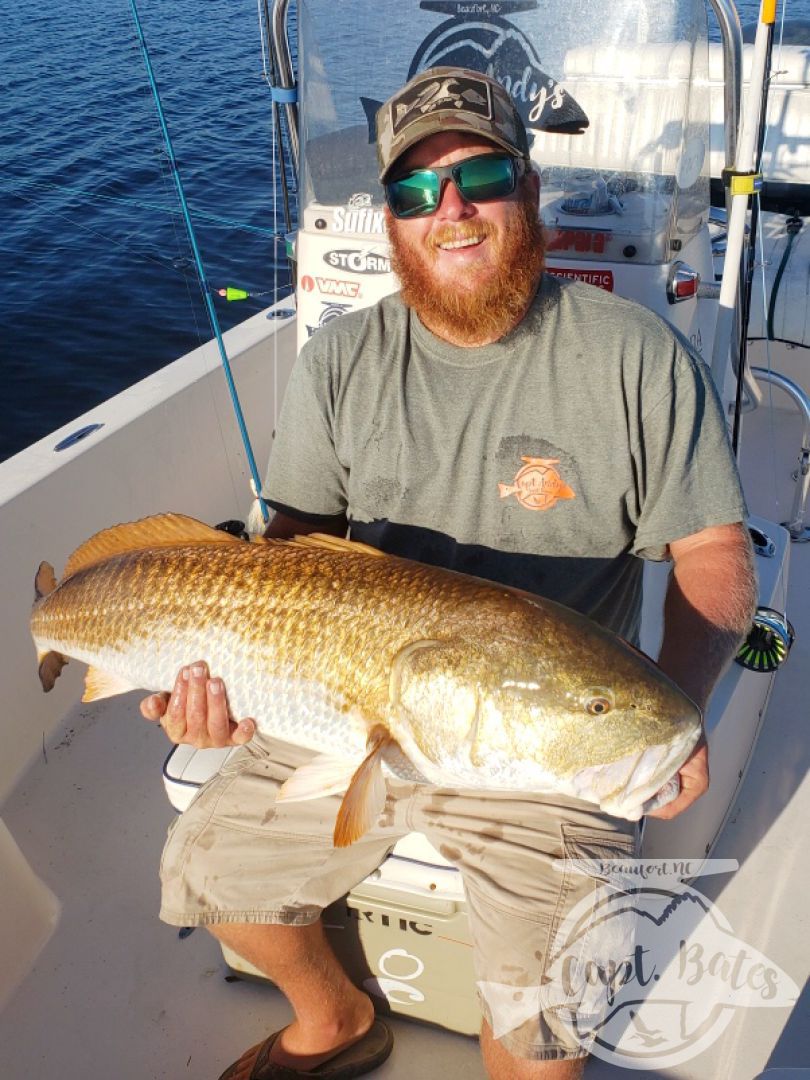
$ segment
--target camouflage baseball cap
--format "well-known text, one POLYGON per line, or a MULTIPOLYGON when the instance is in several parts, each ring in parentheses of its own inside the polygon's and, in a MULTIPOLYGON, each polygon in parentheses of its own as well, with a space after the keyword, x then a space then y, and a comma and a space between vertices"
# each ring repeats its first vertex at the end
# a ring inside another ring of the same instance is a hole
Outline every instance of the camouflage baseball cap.
POLYGON ((393 164, 409 148, 426 137, 442 131, 467 132, 485 137, 517 156, 528 157, 529 153, 526 130, 509 93, 493 79, 477 71, 456 67, 434 67, 416 75, 380 107, 376 115, 377 153, 381 181, 384 182, 393 164))

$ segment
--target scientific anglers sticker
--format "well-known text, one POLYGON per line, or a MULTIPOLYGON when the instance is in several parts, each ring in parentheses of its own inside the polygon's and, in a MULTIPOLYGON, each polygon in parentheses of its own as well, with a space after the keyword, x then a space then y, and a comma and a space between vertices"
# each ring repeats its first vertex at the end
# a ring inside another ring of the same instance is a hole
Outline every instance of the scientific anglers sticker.
POLYGON ((560 926, 552 942, 541 986, 522 987, 519 1001, 514 988, 488 983, 478 984, 493 1014, 493 1032, 496 1038, 526 1022, 534 1009, 549 1010, 587 1052, 619 1067, 640 1070, 672 1068, 692 1059, 717 1041, 738 1008, 788 1008, 796 1002, 800 990, 791 977, 753 946, 740 939, 714 903, 681 878, 737 870, 736 860, 712 860, 703 864, 665 860, 628 859, 613 864, 594 860, 558 860, 557 867, 565 872, 586 874, 594 879, 594 891, 571 910, 560 926))

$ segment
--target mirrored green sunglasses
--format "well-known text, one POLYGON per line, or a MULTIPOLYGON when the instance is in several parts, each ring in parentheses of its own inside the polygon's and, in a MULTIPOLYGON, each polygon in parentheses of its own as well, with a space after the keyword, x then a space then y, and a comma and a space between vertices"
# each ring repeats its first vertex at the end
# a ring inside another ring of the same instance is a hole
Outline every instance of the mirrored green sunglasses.
POLYGON ((451 179, 462 197, 469 202, 484 202, 506 197, 514 192, 518 178, 524 174, 528 166, 528 161, 505 153, 476 155, 449 166, 417 170, 401 178, 388 181, 385 185, 387 203, 393 215, 398 218, 426 216, 435 212, 439 205, 445 183, 451 179))

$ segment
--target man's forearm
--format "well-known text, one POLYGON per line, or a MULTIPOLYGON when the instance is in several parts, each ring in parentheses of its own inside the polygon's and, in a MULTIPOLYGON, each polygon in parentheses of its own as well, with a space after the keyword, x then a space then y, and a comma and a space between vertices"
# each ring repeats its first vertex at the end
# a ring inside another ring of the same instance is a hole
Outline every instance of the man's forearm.
POLYGON ((727 526, 709 530, 670 546, 675 563, 664 606, 664 635, 658 664, 701 708, 705 708, 713 688, 750 627, 757 599, 757 589, 748 530, 741 526, 727 526))

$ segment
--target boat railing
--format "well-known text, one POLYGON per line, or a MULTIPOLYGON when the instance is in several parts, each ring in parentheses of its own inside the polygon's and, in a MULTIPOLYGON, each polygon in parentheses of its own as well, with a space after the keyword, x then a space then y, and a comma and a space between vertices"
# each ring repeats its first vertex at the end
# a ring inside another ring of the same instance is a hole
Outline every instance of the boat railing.
POLYGON ((741 107, 742 67, 742 53, 743 37, 739 17, 734 4, 727 0, 710 0, 711 6, 717 19, 723 44, 724 95, 725 105, 725 158, 726 168, 733 168, 736 156, 741 107))
POLYGON ((775 371, 759 367, 751 367, 751 372, 755 379, 774 385, 786 393, 792 399, 802 418, 802 431, 801 446, 798 458, 798 467, 793 474, 796 486, 789 520, 782 523, 794 541, 810 541, 810 527, 804 525, 807 498, 810 487, 810 397, 799 385, 789 378, 775 371))
POLYGON ((287 27, 289 0, 275 0, 273 7, 271 33, 273 50, 275 54, 280 83, 279 87, 275 88, 279 92, 278 99, 283 106, 286 117, 291 150, 291 167, 297 180, 300 149, 297 100, 294 94, 296 85, 287 27))

